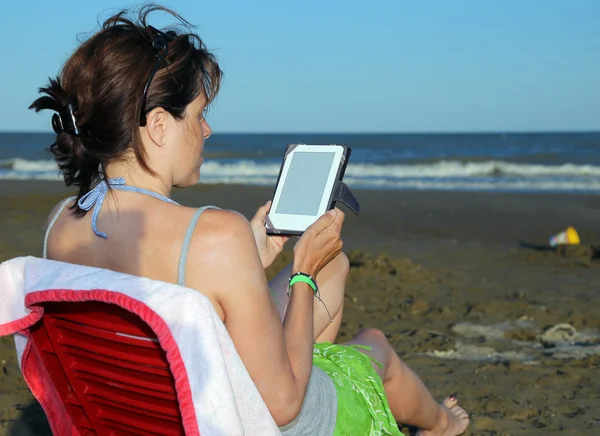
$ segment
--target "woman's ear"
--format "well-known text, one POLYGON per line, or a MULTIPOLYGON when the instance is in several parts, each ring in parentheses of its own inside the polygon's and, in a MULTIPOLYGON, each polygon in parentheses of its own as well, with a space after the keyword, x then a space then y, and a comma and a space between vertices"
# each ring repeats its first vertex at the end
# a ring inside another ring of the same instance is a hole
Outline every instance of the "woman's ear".
POLYGON ((147 122, 146 127, 147 133, 149 137, 156 145, 162 147, 166 141, 169 113, 162 108, 158 107, 149 112, 146 119, 147 122))

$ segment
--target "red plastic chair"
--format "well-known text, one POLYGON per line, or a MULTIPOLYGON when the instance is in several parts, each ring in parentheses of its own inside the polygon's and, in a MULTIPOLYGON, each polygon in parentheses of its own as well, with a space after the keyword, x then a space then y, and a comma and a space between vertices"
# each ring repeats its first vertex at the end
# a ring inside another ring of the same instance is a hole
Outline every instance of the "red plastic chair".
POLYGON ((184 431, 172 373, 165 354, 152 330, 136 315, 112 304, 100 302, 43 303, 45 312, 43 318, 31 328, 32 347, 37 348, 62 401, 81 435, 115 436, 128 435, 183 435, 184 431))

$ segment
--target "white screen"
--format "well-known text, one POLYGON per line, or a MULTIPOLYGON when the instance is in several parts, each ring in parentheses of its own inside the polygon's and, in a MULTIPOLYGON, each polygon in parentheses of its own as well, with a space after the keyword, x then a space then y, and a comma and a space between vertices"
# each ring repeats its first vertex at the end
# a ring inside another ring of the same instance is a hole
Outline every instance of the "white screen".
POLYGON ((313 216, 317 214, 335 155, 335 152, 295 152, 292 157, 285 181, 284 182, 278 204, 275 212, 279 214, 288 214, 313 216))

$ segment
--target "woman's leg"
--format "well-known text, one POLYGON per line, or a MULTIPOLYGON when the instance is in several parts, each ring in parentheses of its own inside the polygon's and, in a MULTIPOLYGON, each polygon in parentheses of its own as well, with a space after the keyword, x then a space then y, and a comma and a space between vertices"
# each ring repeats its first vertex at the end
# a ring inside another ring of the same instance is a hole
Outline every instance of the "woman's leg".
POLYGON ((419 378, 397 355, 381 331, 374 329, 365 329, 347 344, 357 344, 369 346, 371 350, 358 350, 374 358, 383 365, 383 369, 373 363, 375 369, 382 379, 391 412, 398 422, 418 427, 422 436, 433 435, 454 436, 464 433, 469 423, 468 415, 457 403, 456 398, 452 396, 445 399, 442 404, 436 403, 432 396, 419 378))
MULTIPOLYGON (((315 342, 335 342, 340 326, 343 313, 343 304, 346 281, 349 270, 349 261, 345 254, 341 253, 326 266, 315 278, 319 287, 322 302, 315 298, 314 323, 315 342), (329 313, 334 321, 330 322, 329 313), (327 308, 326 311, 323 302, 327 308)), ((269 284, 270 289, 282 319, 284 317, 288 302, 287 291, 292 265, 288 264, 269 284)))

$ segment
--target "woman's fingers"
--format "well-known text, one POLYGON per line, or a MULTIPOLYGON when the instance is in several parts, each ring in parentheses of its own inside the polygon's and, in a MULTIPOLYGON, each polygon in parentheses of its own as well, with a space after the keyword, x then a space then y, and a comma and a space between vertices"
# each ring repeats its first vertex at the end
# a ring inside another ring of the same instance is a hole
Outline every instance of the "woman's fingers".
POLYGON ((258 208, 256 213, 254 217, 253 217, 251 221, 253 224, 257 224, 264 225, 266 218, 266 216, 270 210, 271 202, 270 200, 263 205, 258 208))
POLYGON ((322 216, 313 224, 306 231, 299 239, 294 248, 296 266, 305 266, 312 272, 317 273, 334 258, 341 252, 343 244, 341 237, 341 230, 345 216, 343 212, 337 208, 328 212, 322 216))

